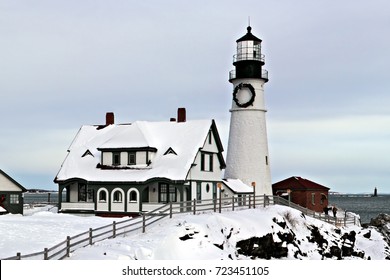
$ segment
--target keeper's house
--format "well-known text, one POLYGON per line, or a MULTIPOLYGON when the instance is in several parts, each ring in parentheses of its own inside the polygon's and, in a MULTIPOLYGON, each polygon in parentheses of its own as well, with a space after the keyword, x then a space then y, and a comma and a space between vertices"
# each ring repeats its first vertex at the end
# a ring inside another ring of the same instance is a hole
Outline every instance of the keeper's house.
POLYGON ((3 171, 0 168, 0 215, 8 213, 17 214, 23 214, 23 193, 27 191, 22 185, 17 182, 3 171))
POLYGON ((225 162, 222 155, 223 149, 217 128, 214 120, 208 120, 186 121, 186 112, 184 108, 179 108, 177 118, 164 122, 154 122, 138 121, 128 124, 114 124, 114 113, 106 113, 106 125, 90 125, 82 126, 68 149, 68 153, 54 181, 59 184, 59 212, 87 213, 104 216, 132 216, 155 209, 169 202, 182 202, 218 198, 217 183, 221 182, 221 173, 225 166, 225 162), (65 200, 60 199, 66 191, 65 200))
POLYGON ((322 212, 324 208, 328 206, 328 196, 329 188, 304 178, 296 176, 293 176, 272 185, 273 193, 275 195, 281 196, 287 199, 290 199, 292 202, 317 212, 322 212))

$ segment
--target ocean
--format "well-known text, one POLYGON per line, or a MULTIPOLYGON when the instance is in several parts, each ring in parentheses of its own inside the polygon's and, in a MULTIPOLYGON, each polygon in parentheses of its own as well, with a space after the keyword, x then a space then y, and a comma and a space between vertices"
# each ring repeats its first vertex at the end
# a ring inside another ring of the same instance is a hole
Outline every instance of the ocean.
POLYGON ((390 194, 386 194, 380 195, 380 194, 376 197, 372 197, 371 195, 351 194, 345 194, 341 195, 337 194, 330 194, 328 198, 330 206, 334 205, 342 210, 352 212, 360 215, 361 221, 362 224, 370 222, 372 218, 378 217, 378 214, 383 213, 390 214, 390 194))
POLYGON ((52 204, 58 203, 58 192, 46 192, 48 193, 39 192, 35 193, 35 192, 28 192, 24 194, 24 204, 32 204, 49 203, 49 202, 52 204))
MULTIPOLYGON (((369 195, 363 195, 345 194, 341 195, 337 194, 329 194, 329 204, 330 206, 334 205, 338 208, 343 210, 355 213, 360 215, 361 221, 362 224, 370 222, 371 218, 375 218, 378 214, 383 213, 390 214, 390 194, 383 195, 379 195, 376 197, 372 197, 369 195)), ((24 204, 41 203, 47 203, 50 195, 50 203, 58 203, 58 192, 52 192, 50 193, 24 193, 24 204)))

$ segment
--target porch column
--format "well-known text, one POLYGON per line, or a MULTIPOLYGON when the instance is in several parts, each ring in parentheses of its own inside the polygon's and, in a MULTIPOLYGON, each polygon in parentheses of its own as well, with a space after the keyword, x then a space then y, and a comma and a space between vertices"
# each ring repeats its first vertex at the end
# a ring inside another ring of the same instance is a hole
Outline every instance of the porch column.
POLYGON ((143 212, 142 211, 143 201, 143 196, 144 190, 149 186, 142 186, 138 188, 139 192, 139 213, 143 212))

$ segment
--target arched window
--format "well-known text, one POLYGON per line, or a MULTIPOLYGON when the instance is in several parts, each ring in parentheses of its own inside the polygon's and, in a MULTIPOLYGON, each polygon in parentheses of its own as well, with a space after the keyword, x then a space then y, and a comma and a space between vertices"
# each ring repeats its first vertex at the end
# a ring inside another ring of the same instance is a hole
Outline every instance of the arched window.
POLYGON ((114 192, 113 197, 113 201, 116 202, 122 202, 122 195, 121 191, 118 190, 114 192))
POLYGON ((137 202, 137 192, 134 190, 130 192, 129 197, 129 201, 132 202, 137 202))
POLYGON ((99 202, 106 202, 107 200, 107 191, 105 190, 100 190, 99 193, 99 202))

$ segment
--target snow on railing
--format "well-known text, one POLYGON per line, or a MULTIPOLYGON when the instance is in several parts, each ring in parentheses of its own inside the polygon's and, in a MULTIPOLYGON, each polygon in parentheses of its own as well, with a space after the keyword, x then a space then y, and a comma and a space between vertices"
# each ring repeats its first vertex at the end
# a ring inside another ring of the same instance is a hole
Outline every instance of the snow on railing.
POLYGON ((306 215, 333 224, 337 226, 353 224, 357 223, 356 218, 348 216, 344 218, 336 218, 320 213, 313 211, 291 202, 278 196, 255 195, 248 195, 245 197, 232 197, 212 199, 197 201, 197 200, 181 202, 171 202, 149 212, 142 213, 139 217, 117 222, 104 226, 86 231, 72 237, 67 236, 65 240, 49 248, 45 248, 39 252, 23 255, 19 252, 14 256, 2 260, 19 260, 26 259, 61 260, 70 257, 71 253, 80 248, 92 245, 97 242, 136 231, 146 232, 147 227, 167 217, 172 218, 174 214, 191 213, 195 215, 213 211, 213 212, 232 211, 261 207, 265 207, 272 204, 277 204, 291 207, 300 211, 306 215))

